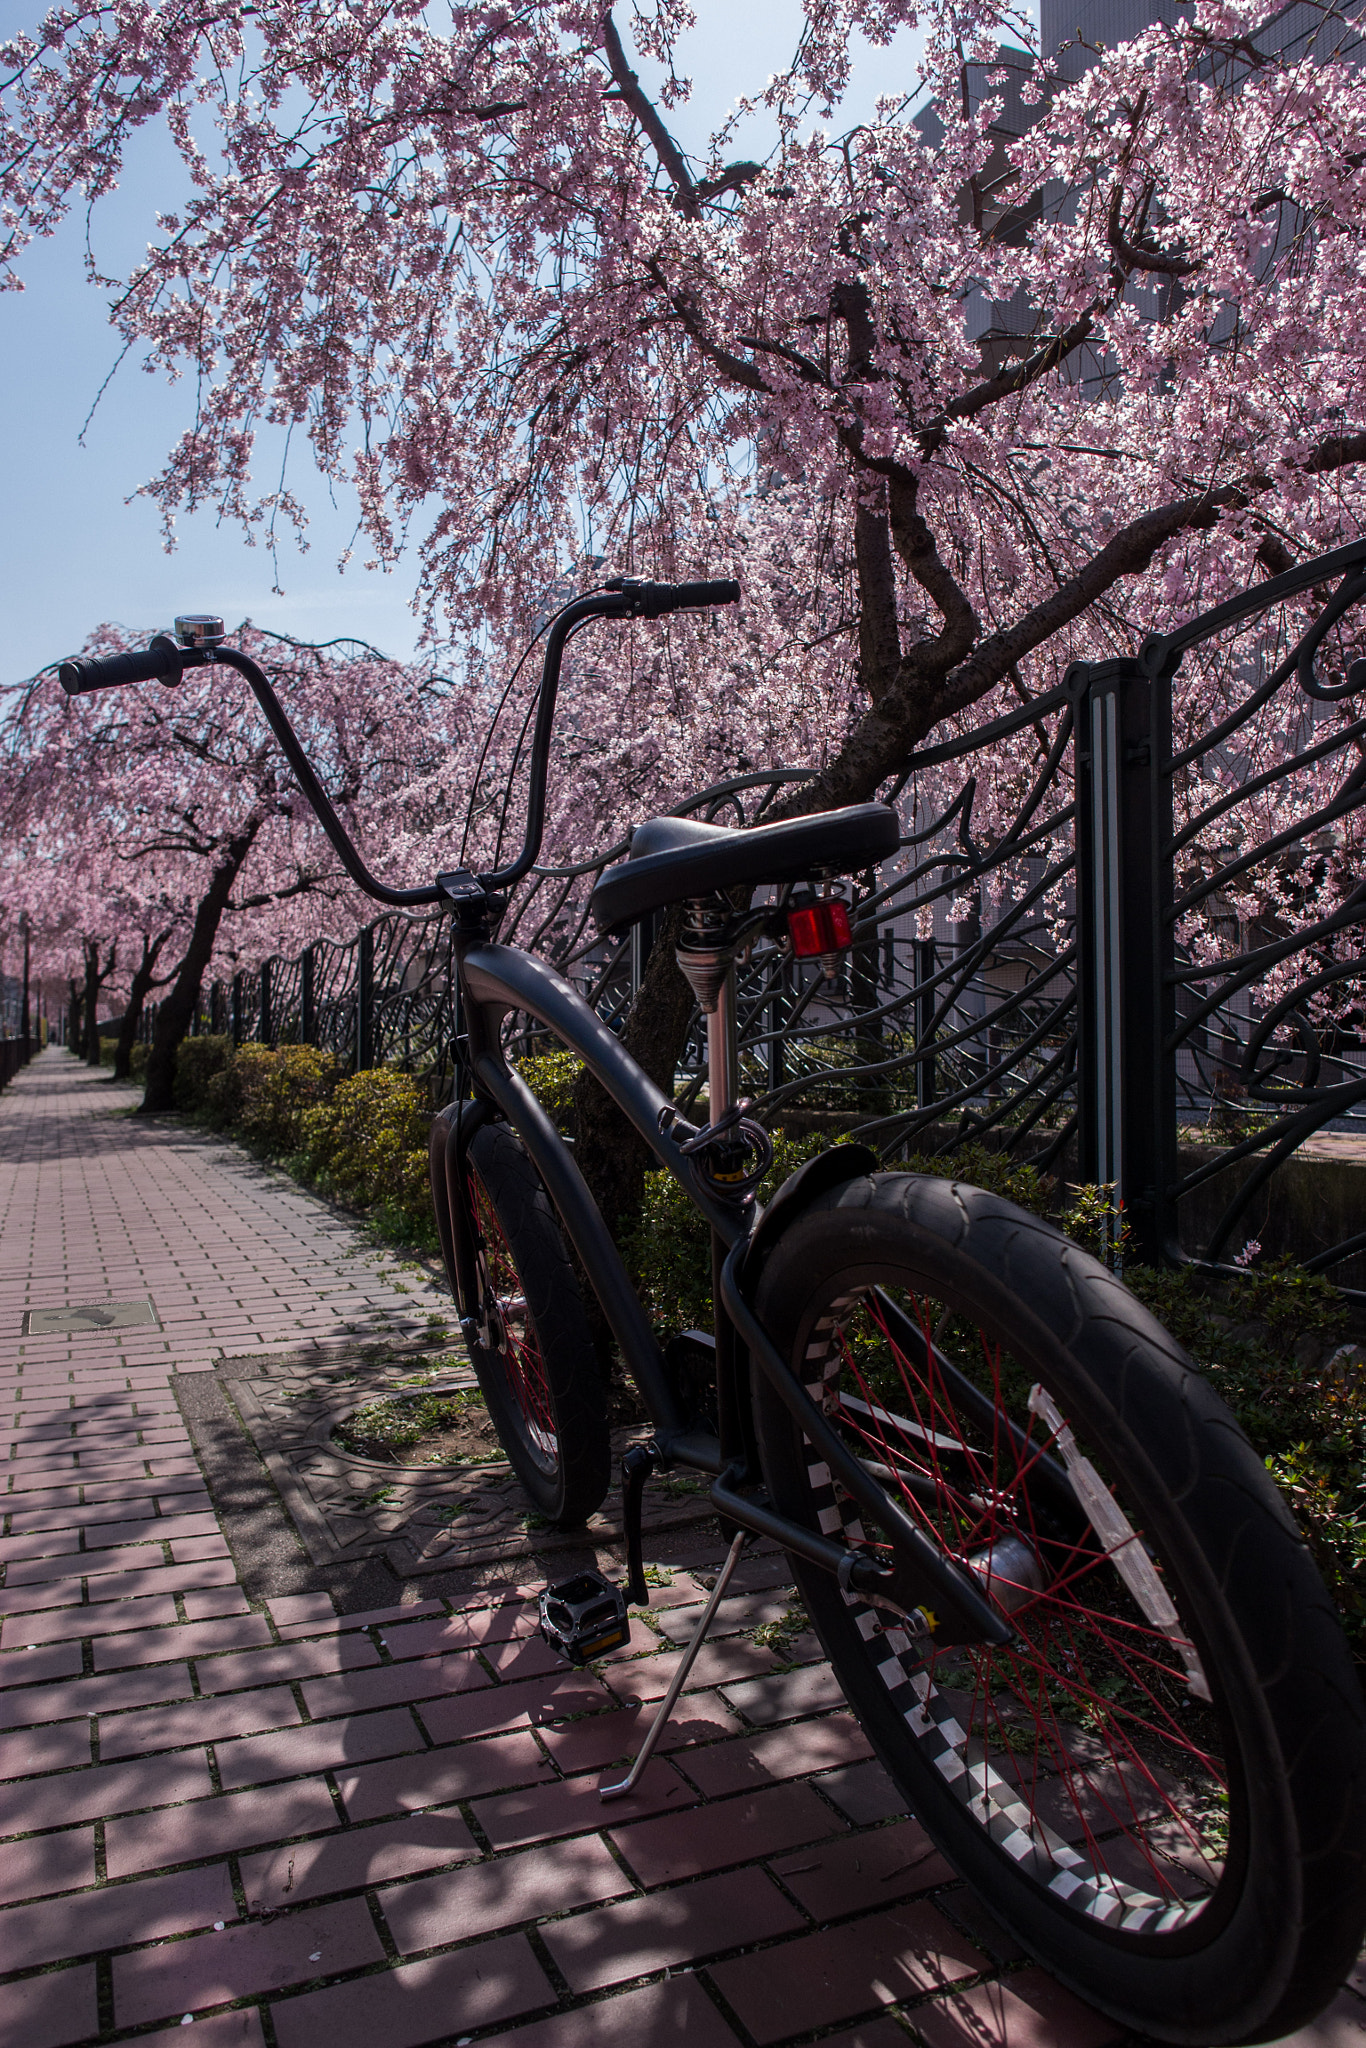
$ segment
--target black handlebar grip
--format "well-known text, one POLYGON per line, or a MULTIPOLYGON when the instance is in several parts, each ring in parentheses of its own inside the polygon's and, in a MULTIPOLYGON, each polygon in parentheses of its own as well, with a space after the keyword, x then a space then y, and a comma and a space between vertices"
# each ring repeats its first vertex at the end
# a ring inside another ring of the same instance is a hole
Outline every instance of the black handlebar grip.
POLYGON ((168 636, 158 635, 143 652, 101 657, 71 658, 61 663, 58 672, 59 682, 66 693, 72 696, 138 682, 154 680, 178 681, 186 660, 186 651, 168 636))
POLYGON ((672 589, 671 609, 724 605, 738 602, 741 595, 739 582, 732 580, 713 580, 684 583, 666 587, 672 589))

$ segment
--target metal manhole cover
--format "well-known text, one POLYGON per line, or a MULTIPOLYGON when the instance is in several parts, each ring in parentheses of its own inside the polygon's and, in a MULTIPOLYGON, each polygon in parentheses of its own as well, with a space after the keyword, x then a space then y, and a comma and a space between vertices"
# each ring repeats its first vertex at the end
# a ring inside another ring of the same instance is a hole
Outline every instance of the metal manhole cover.
POLYGON ((146 1325, 160 1327, 159 1318, 150 1297, 130 1302, 105 1302, 88 1305, 29 1310, 23 1313, 21 1335, 90 1333, 146 1325))

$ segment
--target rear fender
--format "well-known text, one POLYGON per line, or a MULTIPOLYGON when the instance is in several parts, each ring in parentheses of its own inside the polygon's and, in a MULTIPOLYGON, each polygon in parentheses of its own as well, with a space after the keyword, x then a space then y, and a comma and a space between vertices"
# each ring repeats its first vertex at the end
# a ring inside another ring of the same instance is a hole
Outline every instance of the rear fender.
POLYGON ((834 1145, 800 1166, 786 1179, 759 1216, 751 1235, 739 1281, 747 1299, 753 1297, 765 1260, 780 1236, 808 1206, 830 1189, 880 1170, 880 1160, 870 1148, 859 1144, 834 1145))

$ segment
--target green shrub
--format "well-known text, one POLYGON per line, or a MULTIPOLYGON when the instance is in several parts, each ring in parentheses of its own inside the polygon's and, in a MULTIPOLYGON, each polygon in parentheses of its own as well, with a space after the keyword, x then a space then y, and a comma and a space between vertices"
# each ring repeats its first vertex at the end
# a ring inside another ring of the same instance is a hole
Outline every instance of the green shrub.
POLYGON ((521 1058, 516 1062, 517 1070, 538 1101, 561 1130, 572 1130, 574 1109, 573 1098, 574 1087, 584 1063, 568 1049, 559 1048, 547 1054, 521 1058))
POLYGON ((321 1049, 301 1044, 287 1044, 275 1049, 259 1044, 245 1044, 208 1086, 208 1111, 214 1122, 231 1127, 251 1143, 274 1157, 299 1152, 303 1143, 303 1119, 308 1111, 329 1098, 339 1079, 339 1069, 333 1055, 321 1049))
POLYGON ((174 1097, 175 1108, 193 1115, 202 1115, 210 1110, 210 1083, 227 1065, 233 1054, 231 1038, 223 1035, 188 1036, 177 1049, 174 1097))
MULTIPOLYGON (((145 1042, 139 1040, 134 1043, 130 1057, 130 1079, 141 1083, 145 1078, 150 1048, 145 1042)), ((100 1037, 100 1065, 112 1068, 115 1063, 118 1041, 115 1037, 100 1037)))
POLYGON ((355 1205, 377 1210, 382 1227, 424 1243, 435 1241, 427 1174, 430 1113, 425 1086, 411 1076, 389 1068, 379 1068, 352 1075, 339 1082, 329 1098, 304 1111, 301 1121, 300 1164, 325 1190, 355 1205))
MULTIPOLYGON (((628 1269, 652 1317, 666 1334, 690 1327, 710 1328, 712 1317, 709 1231, 705 1221, 670 1174, 660 1171, 647 1174, 640 1217, 620 1246, 628 1269)), ((758 1192, 758 1200, 765 1203, 794 1169, 829 1147, 829 1136, 818 1133, 792 1139, 779 1132, 773 1134, 774 1161, 758 1192)))

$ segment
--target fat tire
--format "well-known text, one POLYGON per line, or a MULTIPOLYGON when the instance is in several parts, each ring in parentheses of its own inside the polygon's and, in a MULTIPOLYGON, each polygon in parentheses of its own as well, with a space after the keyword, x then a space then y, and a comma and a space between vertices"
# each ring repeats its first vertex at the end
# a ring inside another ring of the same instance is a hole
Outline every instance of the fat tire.
MULTIPOLYGON (((817 1199, 780 1238, 762 1269, 755 1307, 780 1349, 802 1376, 818 1306, 900 1270, 977 1322, 1013 1332, 1014 1354, 1030 1364, 1131 1490, 1191 1622, 1241 1765, 1246 1854, 1214 1894, 1222 1913, 1196 1916, 1183 1945, 1125 1940, 1070 1913, 1005 1855, 928 1762, 856 1622, 856 1603, 827 1575, 794 1559, 796 1581, 849 1702, 909 1806, 952 1862, 1032 1954, 1083 1997, 1132 2028, 1189 2046, 1279 2040, 1322 2010, 1353 1966, 1366 1926, 1366 1719, 1359 1682, 1334 1609, 1292 1517, 1237 1422, 1184 1352, 1116 1277, 1050 1225, 987 1191, 905 1173, 862 1177, 817 1199)), ((779 1399, 756 1373, 755 1416, 767 1486, 778 1509, 816 1527, 809 1447, 779 1399)))
POLYGON ((516 1475, 538 1513, 560 1528, 581 1526, 601 1505, 611 1480, 611 1454, 606 1389, 578 1283, 555 1212, 534 1165, 515 1133, 502 1123, 484 1124, 471 1140, 466 1158, 491 1207, 526 1303, 527 1328, 538 1351, 555 1430, 555 1455, 549 1459, 535 1442, 509 1373, 504 1353, 471 1341, 470 1356, 497 1433, 516 1475))

